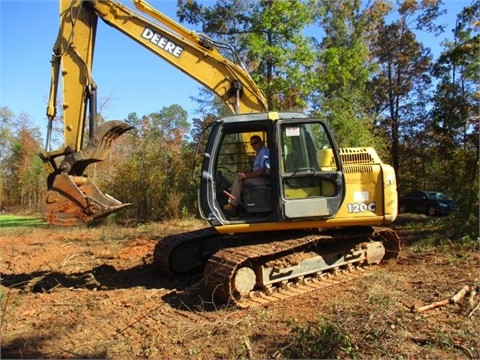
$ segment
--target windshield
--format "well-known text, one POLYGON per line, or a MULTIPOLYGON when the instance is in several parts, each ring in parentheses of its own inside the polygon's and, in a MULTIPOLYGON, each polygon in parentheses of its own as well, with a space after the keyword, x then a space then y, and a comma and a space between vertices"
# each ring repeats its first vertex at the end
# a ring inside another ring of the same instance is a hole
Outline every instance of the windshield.
POLYGON ((430 199, 437 200, 449 200, 449 198, 446 194, 439 192, 433 192, 435 193, 431 193, 427 194, 430 199))

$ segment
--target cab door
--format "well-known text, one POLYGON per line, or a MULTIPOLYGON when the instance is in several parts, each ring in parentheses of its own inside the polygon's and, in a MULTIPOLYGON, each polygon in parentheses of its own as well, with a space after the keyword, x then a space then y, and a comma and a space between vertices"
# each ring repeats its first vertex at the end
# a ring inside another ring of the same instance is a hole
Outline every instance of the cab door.
MULTIPOLYGON (((245 184, 243 189, 238 212, 238 216, 232 217, 224 211, 224 207, 231 196, 231 186, 237 173, 250 171, 255 157, 255 151, 250 144, 251 136, 258 135, 269 149, 271 154, 276 154, 273 135, 273 127, 272 122, 266 114, 245 114, 228 117, 216 122, 212 127, 202 157, 202 164, 199 177, 200 181, 198 198, 200 214, 214 226, 235 223, 256 223, 276 220, 276 199, 274 199, 275 187, 269 177, 265 176, 265 186, 251 188, 245 184)), ((265 161, 265 167, 270 166, 270 161, 265 161)))
POLYGON ((329 218, 336 214, 344 198, 344 179, 341 162, 336 145, 326 125, 322 120, 285 120, 278 123, 279 164, 280 162, 279 177, 280 198, 282 215, 285 220, 296 220, 306 218, 329 218))

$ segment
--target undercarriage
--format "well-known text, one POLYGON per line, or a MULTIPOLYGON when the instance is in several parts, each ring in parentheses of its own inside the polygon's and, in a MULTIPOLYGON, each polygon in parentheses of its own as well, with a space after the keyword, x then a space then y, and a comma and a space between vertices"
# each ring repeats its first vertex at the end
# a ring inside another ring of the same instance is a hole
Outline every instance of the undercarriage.
POLYGON ((204 271, 204 284, 220 301, 242 307, 247 307, 283 299, 321 287, 363 276, 368 273, 368 269, 386 259, 397 258, 399 251, 399 240, 397 234, 389 228, 357 227, 347 229, 331 230, 322 232, 316 229, 306 231, 270 232, 227 235, 218 234, 213 227, 182 234, 169 236, 159 241, 154 252, 155 263, 162 272, 177 275, 187 275, 204 271))

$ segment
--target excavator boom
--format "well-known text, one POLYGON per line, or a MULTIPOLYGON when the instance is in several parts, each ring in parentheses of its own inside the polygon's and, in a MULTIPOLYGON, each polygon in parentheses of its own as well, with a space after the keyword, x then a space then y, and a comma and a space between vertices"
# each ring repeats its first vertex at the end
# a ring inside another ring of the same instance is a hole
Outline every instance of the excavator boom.
POLYGON ((221 98, 233 113, 245 113, 266 111, 267 107, 265 98, 241 64, 224 58, 216 48, 212 40, 188 30, 153 8, 143 0, 133 0, 137 9, 150 16, 152 20, 115 1, 60 0, 60 28, 53 50, 51 84, 47 112, 49 121, 46 150, 41 156, 50 173, 47 183, 48 191, 40 207, 47 222, 57 225, 72 226, 84 224, 128 206, 101 191, 84 172, 89 164, 104 160, 115 139, 133 127, 119 120, 105 122, 96 128, 97 86, 94 80, 92 67, 98 19, 102 20, 200 83, 221 98), (63 148, 51 152, 50 143, 53 120, 56 116, 58 90, 62 82, 64 137, 65 143, 63 148), (88 123, 89 131, 88 143, 84 146, 84 133, 88 123))

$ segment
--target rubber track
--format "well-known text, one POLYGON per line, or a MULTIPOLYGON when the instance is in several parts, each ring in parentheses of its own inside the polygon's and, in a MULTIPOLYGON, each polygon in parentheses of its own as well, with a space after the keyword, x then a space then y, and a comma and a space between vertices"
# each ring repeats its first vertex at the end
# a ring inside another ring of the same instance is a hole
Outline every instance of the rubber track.
POLYGON ((328 242, 335 240, 357 239, 366 241, 370 238, 382 234, 377 229, 375 233, 368 231, 358 233, 342 234, 336 236, 316 234, 289 240, 268 242, 261 244, 244 246, 233 248, 226 248, 219 251, 210 258, 206 266, 204 276, 206 286, 213 292, 215 296, 229 304, 234 304, 239 307, 247 307, 266 304, 266 303, 286 298, 313 290, 326 285, 330 285, 359 277, 363 273, 359 271, 354 277, 354 272, 337 272, 345 276, 334 279, 325 279, 326 283, 324 281, 310 280, 305 281, 303 285, 299 282, 295 283, 286 283, 291 287, 285 287, 271 294, 263 292, 255 291, 248 295, 239 299, 232 293, 231 285, 236 269, 244 263, 253 262, 263 257, 267 257, 273 255, 277 255, 317 243, 328 242))

